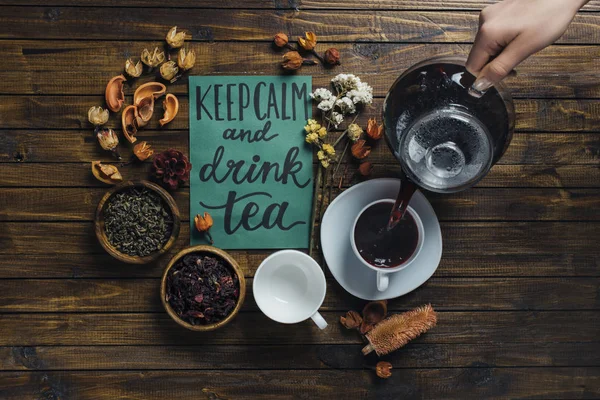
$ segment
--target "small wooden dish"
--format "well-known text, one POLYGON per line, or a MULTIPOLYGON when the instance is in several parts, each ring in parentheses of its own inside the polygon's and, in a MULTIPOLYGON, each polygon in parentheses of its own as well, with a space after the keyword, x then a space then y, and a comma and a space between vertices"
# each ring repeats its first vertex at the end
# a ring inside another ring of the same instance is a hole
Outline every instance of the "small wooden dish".
POLYGON ((244 274, 238 264, 229 254, 222 250, 212 246, 202 245, 197 245, 182 250, 173 257, 168 264, 162 276, 160 292, 162 304, 169 315, 176 323, 190 330, 197 331, 211 331, 219 328, 225 325, 235 317, 244 303, 246 291, 246 284, 244 274), (239 295, 236 306, 226 318, 218 322, 207 325, 193 325, 181 319, 173 310, 166 299, 166 288, 167 276, 170 270, 179 259, 190 253, 200 253, 209 254, 225 261, 228 266, 234 271, 238 278, 239 282, 239 295))
POLYGON ((180 215, 179 210, 172 196, 165 190, 156 184, 144 180, 140 181, 130 181, 124 182, 116 186, 105 194, 100 201, 97 207, 95 219, 95 233, 102 247, 113 257, 121 261, 132 264, 145 264, 155 260, 167 252, 174 244, 178 237, 180 229, 180 215), (131 188, 145 188, 159 195, 167 206, 173 218, 173 225, 170 237, 162 248, 146 256, 132 256, 121 252, 112 245, 107 238, 105 230, 104 209, 110 197, 119 192, 130 189, 131 188))

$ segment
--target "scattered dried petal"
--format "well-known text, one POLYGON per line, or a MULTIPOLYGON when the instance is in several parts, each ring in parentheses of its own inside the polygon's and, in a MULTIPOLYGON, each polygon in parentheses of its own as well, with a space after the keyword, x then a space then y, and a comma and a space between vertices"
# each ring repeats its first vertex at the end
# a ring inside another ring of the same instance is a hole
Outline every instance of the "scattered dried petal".
POLYGON ((348 311, 345 316, 340 316, 340 321, 343 326, 348 329, 354 329, 358 328, 361 324, 362 322, 362 318, 358 312, 354 311, 348 311))
POLYGON ((121 108, 124 103, 125 99, 123 89, 123 83, 126 79, 123 75, 119 75, 110 79, 106 87, 105 94, 105 98, 107 106, 110 110, 114 112, 118 112, 121 108))
POLYGON ((370 153, 371 151, 371 147, 366 145, 366 141, 362 139, 361 139, 357 141, 352 145, 351 150, 353 156, 358 159, 363 159, 367 157, 370 153))
POLYGON ((385 379, 389 378, 392 374, 391 372, 392 366, 392 364, 388 362, 384 361, 381 361, 377 363, 376 368, 376 373, 378 377, 385 379))

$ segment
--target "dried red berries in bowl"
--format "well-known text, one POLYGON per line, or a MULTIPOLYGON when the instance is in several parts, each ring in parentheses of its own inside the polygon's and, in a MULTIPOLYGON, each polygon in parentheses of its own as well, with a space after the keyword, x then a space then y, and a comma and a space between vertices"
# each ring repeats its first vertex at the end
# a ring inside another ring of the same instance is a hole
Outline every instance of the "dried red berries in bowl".
POLYGON ((244 302, 246 289, 244 274, 237 263, 227 252, 211 246, 193 246, 179 252, 169 263, 164 272, 161 283, 161 300, 165 309, 174 321, 185 328, 196 331, 207 331, 214 330, 226 324, 234 318, 244 302))

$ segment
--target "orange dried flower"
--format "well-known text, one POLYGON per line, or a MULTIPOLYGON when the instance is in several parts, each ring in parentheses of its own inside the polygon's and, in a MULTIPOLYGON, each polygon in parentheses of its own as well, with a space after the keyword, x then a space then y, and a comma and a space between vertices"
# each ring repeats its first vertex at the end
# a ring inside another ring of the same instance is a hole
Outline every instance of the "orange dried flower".
POLYGON ((340 321, 343 326, 348 329, 354 329, 358 328, 361 324, 362 322, 362 318, 358 312, 354 311, 348 311, 345 316, 340 316, 340 321))
POLYGON ((326 63, 330 65, 336 65, 340 64, 340 55, 339 51, 335 48, 329 48, 325 53, 323 58, 326 63))
POLYGON ((351 150, 353 156, 358 159, 363 159, 367 157, 369 155, 371 151, 371 147, 366 145, 366 141, 362 139, 361 139, 357 141, 352 145, 351 150))
POLYGON ((392 364, 388 362, 384 361, 381 361, 377 363, 376 368, 376 373, 378 377, 385 379, 389 378, 392 374, 391 372, 392 366, 392 364))
POLYGON ((317 37, 315 33, 313 32, 305 32, 305 37, 299 37, 298 40, 299 45, 304 49, 310 51, 314 49, 316 45, 317 41, 317 37))
POLYGON ((303 63, 303 59, 301 55, 297 52, 295 51, 291 51, 286 53, 283 57, 282 68, 288 70, 295 70, 299 69, 302 65, 303 63))
POLYGON ((376 140, 380 139, 382 137, 383 131, 383 125, 378 125, 375 118, 372 118, 368 120, 367 129, 367 134, 371 139, 376 140))
POLYGON ((365 162, 361 163, 358 169, 359 173, 363 176, 365 176, 365 177, 370 175, 373 168, 372 163, 367 161, 368 162, 365 162))
POLYGON ((288 36, 284 33, 280 33, 282 32, 278 33, 274 36, 274 42, 275 46, 282 48, 288 45, 289 40, 288 36))
POLYGON ((154 151, 152 150, 150 145, 145 141, 141 141, 141 142, 134 146, 133 152, 136 157, 141 161, 144 161, 150 157, 154 154, 154 151))
POLYGON ((212 217, 208 212, 204 212, 204 215, 197 214, 194 219, 194 223, 196 228, 198 232, 203 233, 207 235, 212 245, 214 242, 210 234, 209 230, 213 225, 213 221, 212 217))

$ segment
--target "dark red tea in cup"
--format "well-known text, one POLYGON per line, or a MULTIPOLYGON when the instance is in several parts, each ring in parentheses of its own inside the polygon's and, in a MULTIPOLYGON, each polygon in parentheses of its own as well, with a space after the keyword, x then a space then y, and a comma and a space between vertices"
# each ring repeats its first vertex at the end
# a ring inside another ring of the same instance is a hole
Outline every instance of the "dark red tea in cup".
POLYGON ((419 243, 419 231, 416 221, 410 212, 406 212, 396 226, 390 230, 387 229, 393 202, 379 202, 364 210, 357 220, 353 234, 356 247, 361 257, 370 265, 381 268, 395 268, 407 262, 416 251, 419 243))

